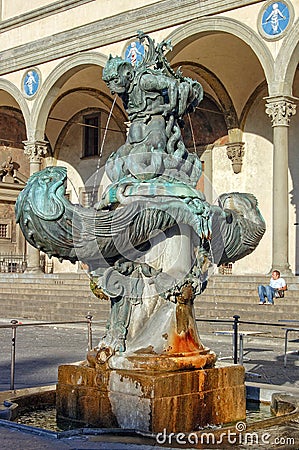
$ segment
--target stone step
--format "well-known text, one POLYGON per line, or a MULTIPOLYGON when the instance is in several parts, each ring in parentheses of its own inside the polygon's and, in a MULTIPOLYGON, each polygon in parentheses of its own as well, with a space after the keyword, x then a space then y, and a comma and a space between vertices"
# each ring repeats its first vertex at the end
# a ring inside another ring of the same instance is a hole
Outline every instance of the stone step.
MULTIPOLYGON (((222 293, 205 292, 201 295, 197 297, 197 300, 202 300, 212 302, 232 302, 239 301, 239 302, 256 304, 259 300, 258 291, 240 291, 240 293, 237 289, 235 293, 231 291, 227 293, 222 292, 222 293)), ((298 301, 299 293, 292 291, 287 291, 283 299, 286 301, 294 302, 298 301)))
POLYGON ((25 279, 23 280, 30 279, 35 280, 48 278, 49 279, 61 279, 65 280, 69 279, 82 278, 82 279, 88 277, 87 272, 83 271, 77 272, 69 272, 53 273, 49 274, 45 273, 25 273, 27 272, 21 273, 0 273, 0 278, 5 278, 12 279, 12 278, 25 279))
POLYGON ((15 276, 16 274, 11 274, 11 276, 3 276, 3 274, 0 274, 0 287, 7 286, 31 286, 35 288, 42 287, 46 285, 54 287, 64 286, 68 286, 89 287, 89 279, 87 276, 67 277, 69 278, 60 277, 46 276, 34 278, 32 277, 26 278, 22 273, 22 276, 15 276))
POLYGON ((50 290, 52 289, 37 290, 33 289, 29 290, 22 288, 24 289, 8 290, 0 290, 0 299, 5 299, 9 298, 11 299, 15 298, 22 299, 34 299, 41 300, 45 299, 50 302, 58 298, 69 302, 72 298, 75 301, 88 301, 88 299, 97 299, 90 290, 85 292, 86 291, 70 290, 50 290))
POLYGON ((97 305, 87 305, 77 306, 71 305, 67 308, 63 305, 59 305, 54 309, 50 309, 45 306, 36 306, 33 308, 29 308, 27 304, 22 305, 18 308, 14 305, 9 305, 5 310, 5 315, 2 314, 1 317, 5 317, 7 312, 11 312, 14 316, 18 317, 22 317, 24 316, 28 317, 32 316, 32 318, 38 319, 39 314, 56 314, 68 316, 68 318, 74 316, 78 317, 85 318, 88 312, 92 311, 97 313, 97 315, 109 314, 109 309, 102 308, 97 305))
POLYGON ((195 311, 196 315, 201 314, 209 317, 211 314, 216 315, 221 313, 222 317, 231 317, 235 314, 251 315, 254 314, 260 316, 279 313, 285 315, 289 319, 296 319, 298 314, 298 305, 294 303, 295 304, 282 304, 281 300, 277 300, 274 305, 261 305, 257 304, 249 305, 245 305, 242 303, 237 303, 233 304, 225 303, 214 305, 212 308, 210 302, 202 302, 201 304, 195 305, 195 311))
MULTIPOLYGON (((254 283, 259 284, 264 283, 262 284, 269 282, 271 275, 223 275, 213 274, 213 275, 209 277, 209 283, 215 283, 217 284, 218 282, 225 283, 235 282, 242 283, 254 283)), ((299 283, 299 276, 284 276, 283 278, 285 279, 287 283, 299 283)))
MULTIPOLYGON (((0 293, 24 292, 24 289, 37 292, 53 293, 59 291, 69 291, 74 292, 73 288, 75 288, 77 293, 90 293, 89 280, 74 280, 74 282, 62 280, 56 280, 58 284, 47 281, 39 284, 30 282, 30 283, 24 281, 14 282, 5 282, 0 283, 0 293)), ((215 284, 208 284, 207 288, 201 296, 202 297, 209 296, 215 296, 219 297, 228 296, 253 296, 251 295, 257 296, 257 285, 250 286, 239 283, 237 285, 232 283, 223 285, 221 283, 215 284)), ((298 295, 299 285, 290 285, 286 294, 291 297, 294 297, 298 295)))
POLYGON ((70 309, 87 309, 91 307, 98 308, 104 311, 110 311, 110 302, 104 302, 97 299, 88 301, 83 301, 73 300, 69 298, 64 301, 57 297, 55 298, 51 298, 51 302, 45 301, 44 299, 32 298, 30 300, 22 298, 10 298, 9 300, 0 298, 0 310, 4 311, 5 310, 10 307, 20 310, 21 308, 25 308, 33 311, 36 309, 48 309, 48 310, 60 308, 70 309))
POLYGON ((208 308, 204 305, 195 308, 195 315, 197 319, 218 320, 223 320, 228 319, 231 323, 211 322, 204 322, 198 321, 201 331, 210 332, 220 329, 232 329, 233 315, 239 315, 241 321, 265 323, 268 325, 240 324, 241 329, 246 330, 271 331, 271 335, 280 337, 284 336, 283 326, 292 327, 299 327, 299 324, 288 322, 297 318, 298 317, 297 313, 298 309, 297 304, 292 307, 287 307, 284 305, 278 305, 277 302, 274 306, 266 305, 253 307, 253 306, 248 307, 245 309, 242 304, 238 306, 229 304, 220 306, 215 308, 208 308))
POLYGON ((217 311, 222 312, 229 311, 229 313, 233 312, 233 314, 239 314, 240 312, 248 314, 256 313, 254 314, 262 315, 269 312, 285 314, 293 317, 288 317, 291 319, 298 314, 298 307, 297 303, 287 304, 283 303, 283 299, 276 300, 274 306, 265 304, 266 305, 252 304, 245 304, 240 302, 232 304, 226 303, 215 303, 212 307, 210 302, 201 302, 195 305, 195 313, 201 312, 201 314, 208 315, 217 311))
POLYGON ((4 295, 6 296, 0 295, 0 304, 4 305, 10 303, 14 303, 17 305, 28 305, 32 308, 36 305, 42 304, 48 306, 48 308, 55 308, 59 303, 63 306, 72 305, 80 305, 97 304, 100 302, 96 297, 92 296, 85 297, 81 296, 79 298, 75 298, 71 295, 67 296, 55 295, 51 294, 47 295, 24 294, 19 296, 15 294, 11 295, 12 296, 4 295))
POLYGON ((5 307, 5 315, 1 311, 1 317, 10 319, 15 318, 21 321, 24 319, 28 319, 40 321, 63 321, 84 320, 89 312, 93 317, 94 320, 102 320, 106 321, 108 317, 109 313, 109 309, 102 309, 97 306, 87 307, 71 307, 66 309, 65 306, 52 309, 40 307, 28 308, 28 305, 21 305, 18 310, 14 305, 5 307))
MULTIPOLYGON (((248 278, 247 280, 238 279, 237 277, 233 278, 228 278, 224 277, 220 278, 216 277, 211 277, 208 281, 207 289, 213 289, 211 288, 222 289, 233 289, 237 286, 241 289, 253 289, 257 290, 258 285, 262 284, 267 285, 269 284, 270 278, 262 278, 258 280, 252 278, 248 278)), ((289 279, 285 279, 289 289, 294 290, 299 290, 299 277, 293 277, 289 279)))
MULTIPOLYGON (((47 288, 41 289, 23 289, 19 288, 10 288, 0 289, 0 300, 6 301, 14 298, 27 300, 27 301, 35 299, 38 301, 45 301, 51 303, 59 298, 62 303, 64 301, 68 303, 72 299, 77 302, 91 301, 98 299, 92 294, 91 290, 75 290, 63 289, 55 290, 47 288)), ((206 292, 195 299, 195 304, 205 302, 210 303, 211 307, 215 304, 223 304, 230 303, 234 304, 239 303, 245 307, 248 305, 258 305, 259 299, 257 292, 252 292, 235 290, 236 292, 232 291, 226 294, 218 294, 214 292, 206 292)), ((286 305, 298 305, 298 301, 299 295, 293 291, 287 291, 283 299, 276 299, 276 302, 282 302, 286 305)))
MULTIPOLYGON (((88 285, 89 281, 89 278, 86 272, 82 272, 78 273, 50 274, 37 274, 39 275, 22 273, 0 273, 0 283, 18 282, 39 284, 41 282, 45 282, 53 284, 60 284, 58 283, 66 284, 74 282, 79 283, 85 280, 88 285)), ((216 285, 220 283, 220 286, 224 284, 230 286, 236 283, 250 285, 267 284, 270 279, 270 275, 240 275, 236 276, 230 275, 226 276, 222 275, 214 275, 209 278, 208 282, 210 286, 216 285)), ((292 277, 284 277, 288 284, 290 283, 299 285, 299 276, 294 276, 292 277)))
POLYGON ((44 311, 50 313, 54 313, 59 310, 71 315, 80 312, 81 316, 86 314, 90 309, 100 309, 104 311, 110 311, 110 305, 100 305, 99 302, 86 299, 86 301, 74 301, 71 299, 62 302, 57 298, 50 302, 44 299, 32 298, 30 300, 18 299, 16 298, 4 301, 0 297, 0 317, 5 317, 6 312, 10 307, 13 312, 20 317, 26 313, 26 317, 30 317, 30 314, 37 316, 38 312, 44 311))
MULTIPOLYGON (((11 286, 26 285, 38 288, 38 286, 42 287, 46 285, 54 286, 58 287, 63 286, 75 285, 84 288, 89 288, 89 279, 86 273, 81 274, 57 274, 32 276, 32 274, 0 274, 0 288, 4 285, 11 286)), ((233 289, 238 285, 241 289, 245 288, 255 290, 259 284, 268 284, 269 280, 269 277, 261 276, 252 276, 248 277, 242 276, 224 276, 214 275, 208 279, 208 289, 233 289)), ((289 286, 291 286, 293 290, 299 289, 299 277, 293 277, 286 280, 289 286)))
MULTIPOLYGON (((259 298, 257 294, 253 295, 235 295, 237 296, 231 295, 225 295, 219 296, 206 294, 198 296, 195 300, 195 304, 203 302, 209 302, 212 306, 215 302, 215 304, 228 303, 242 303, 247 306, 248 305, 259 305, 259 298)), ((282 302, 286 304, 298 304, 298 298, 299 296, 295 295, 291 295, 287 292, 283 299, 273 299, 278 302, 282 302)))
MULTIPOLYGON (((24 318, 45 321, 83 320, 88 312, 92 314, 95 320, 106 320, 110 310, 110 302, 105 302, 98 299, 91 293, 89 286, 89 279, 85 273, 75 274, 33 275, 29 274, 0 274, 0 317, 24 318)), ((276 323, 280 320, 291 320, 297 317, 298 305, 297 292, 299 288, 299 277, 293 277, 287 280, 289 289, 284 299, 275 300, 275 306, 258 306, 257 284, 267 284, 270 276, 232 276, 215 275, 210 278, 207 290, 196 299, 195 306, 196 317, 208 319, 222 319, 227 318, 231 321, 233 315, 238 314, 245 321, 276 323)), ((209 332, 219 329, 231 329, 232 323, 225 324, 206 322, 200 322, 200 329, 209 332)), ((274 327, 270 325, 266 327, 250 324, 241 324, 242 329, 270 329, 273 336, 282 336, 284 332, 280 327, 274 327)))
MULTIPOLYGON (((232 292, 236 294, 239 290, 240 293, 249 292, 257 294, 259 284, 247 283, 240 283, 236 282, 236 283, 213 284, 209 283, 206 289, 204 290, 202 296, 206 293, 211 293, 219 294, 223 293, 228 294, 232 292)), ((287 287, 288 287, 287 292, 294 292, 294 294, 298 295, 299 288, 299 284, 288 284, 287 287)))

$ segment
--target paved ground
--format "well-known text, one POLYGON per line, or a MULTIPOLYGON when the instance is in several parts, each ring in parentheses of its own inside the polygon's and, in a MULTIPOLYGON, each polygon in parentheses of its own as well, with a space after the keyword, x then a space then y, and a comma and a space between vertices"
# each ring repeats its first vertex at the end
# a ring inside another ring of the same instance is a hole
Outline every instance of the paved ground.
MULTIPOLYGON (((15 388, 20 389, 28 387, 52 385, 57 382, 57 367, 61 364, 84 360, 87 348, 87 326, 82 325, 45 326, 21 327, 17 329, 16 344, 15 388)), ((277 385, 287 389, 299 388, 299 358, 298 353, 289 354, 286 369, 283 365, 284 342, 281 338, 270 339, 265 335, 263 336, 245 338, 244 353, 245 357, 244 366, 249 373, 247 377, 249 381, 277 385)), ((133 449, 148 449, 153 448, 152 441, 148 444, 139 438, 109 438, 109 443, 104 436, 93 436, 58 440, 48 436, 41 436, 29 434, 18 430, 8 429, 0 425, 0 449, 24 450, 57 449, 133 449)), ((0 341, 1 345, 0 362, 0 391, 10 390, 10 366, 12 333, 10 329, 0 328, 0 341)), ((219 358, 230 358, 232 354, 231 336, 205 335, 201 336, 202 342, 216 352, 219 358)), ((289 350, 299 350, 299 333, 290 336, 289 350)), ((94 346, 102 333, 104 328, 100 325, 93 324, 93 334, 94 346)), ((0 324, 8 324, 10 320, 0 319, 0 324)))
MULTIPOLYGON (((54 384, 57 380, 57 367, 62 364, 85 360, 88 342, 86 324, 78 325, 30 326, 18 327, 16 337, 15 389, 54 384)), ((286 369, 283 365, 284 347, 284 340, 280 338, 270 338, 266 335, 251 337, 245 337, 244 344, 244 365, 247 371, 259 375, 259 377, 252 377, 257 382, 299 388, 299 358, 298 353, 289 354, 286 369)), ((10 368, 12 333, 10 329, 0 328, 0 341, 1 345, 0 362, 0 391, 8 390, 10 386, 10 368)), ((220 359, 228 360, 232 355, 232 336, 208 334, 200 335, 203 344, 215 351, 220 359)), ((289 335, 289 350, 299 350, 299 332, 289 335)), ((103 332, 103 326, 95 323, 93 327, 93 344, 96 345, 103 332)), ((9 324, 10 320, 0 319, 0 325, 9 324)), ((23 320, 24 325, 30 322, 23 320)))

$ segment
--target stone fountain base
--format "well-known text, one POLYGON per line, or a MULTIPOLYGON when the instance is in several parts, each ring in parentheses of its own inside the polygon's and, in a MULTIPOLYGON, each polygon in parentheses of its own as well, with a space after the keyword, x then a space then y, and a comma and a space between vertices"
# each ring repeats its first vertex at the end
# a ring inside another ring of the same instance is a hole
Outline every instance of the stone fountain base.
POLYGON ((136 371, 112 370, 105 365, 101 368, 78 365, 63 365, 59 367, 57 391, 57 418, 76 422, 81 426, 106 427, 116 427, 153 432, 187 432, 194 431, 209 424, 217 425, 245 419, 246 414, 246 405, 244 379, 244 367, 238 366, 215 367, 207 369, 166 372, 149 372, 144 373, 136 371))

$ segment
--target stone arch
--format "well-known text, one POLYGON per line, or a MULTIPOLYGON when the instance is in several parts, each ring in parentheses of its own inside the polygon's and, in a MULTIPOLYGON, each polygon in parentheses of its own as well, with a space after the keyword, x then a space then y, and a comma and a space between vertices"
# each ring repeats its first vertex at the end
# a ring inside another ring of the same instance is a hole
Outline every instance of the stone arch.
POLYGON ((24 149, 24 145, 23 143, 26 139, 27 135, 26 132, 26 128, 23 115, 19 108, 11 106, 0 105, 0 129, 1 131, 5 130, 5 136, 0 135, 0 145, 11 146, 15 148, 24 149))
MULTIPOLYGON (((84 110, 76 113, 75 113, 65 125, 60 133, 57 141, 55 147, 53 155, 57 160, 59 157, 59 151, 60 153, 62 143, 66 135, 73 124, 77 122, 78 118, 80 118, 84 113, 96 111, 102 111, 102 109, 101 108, 93 107, 89 107, 84 110)), ((120 131, 123 135, 123 139, 125 140, 126 134, 126 130, 124 127, 122 130, 120 126, 120 131)), ((115 118, 119 117, 116 115, 114 115, 115 118)), ((122 123, 125 121, 123 120, 120 122, 122 123)))
POLYGON ((0 79, 0 90, 2 90, 8 93, 12 96, 19 106, 24 119, 27 135, 28 136, 29 127, 30 121, 30 114, 28 106, 26 100, 20 91, 14 84, 9 81, 4 79, 0 79))
POLYGON ((44 82, 41 88, 39 97, 36 100, 32 113, 32 117, 30 131, 30 139, 35 140, 43 140, 47 118, 53 103, 61 87, 70 76, 71 75, 90 65, 96 65, 102 67, 106 64, 107 57, 97 52, 89 52, 73 56, 60 63, 51 73, 44 82))
POLYGON ((254 91, 248 99, 242 111, 240 118, 240 128, 244 130, 246 122, 246 120, 252 106, 258 101, 262 98, 263 99, 266 95, 267 88, 267 84, 264 80, 254 91))
POLYGON ((234 19, 226 17, 214 17, 208 18, 204 18, 194 20, 178 28, 168 35, 168 39, 172 42, 173 49, 170 53, 170 58, 178 53, 185 45, 193 40, 195 36, 206 35, 210 33, 219 32, 227 33, 235 36, 241 40, 247 45, 250 41, 250 46, 261 65, 263 69, 268 85, 271 85, 274 79, 274 61, 270 51, 260 36, 246 25, 234 19))
POLYGON ((285 38, 284 43, 280 50, 276 59, 275 65, 277 74, 277 81, 271 85, 271 90, 269 95, 274 95, 279 93, 281 95, 292 95, 293 82, 298 64, 299 60, 299 33, 298 29, 299 25, 299 19, 298 19, 285 38))
MULTIPOLYGON (((63 92, 62 94, 58 96, 52 104, 49 113, 49 115, 56 105, 65 97, 73 93, 83 92, 86 93, 92 97, 99 99, 109 110, 112 103, 111 96, 107 95, 106 93, 102 92, 98 89, 87 87, 77 87, 63 92)), ((115 119, 119 121, 119 123, 123 123, 128 119, 124 112, 116 102, 114 108, 114 115, 115 119)), ((126 132, 124 128, 124 136, 126 132)))
POLYGON ((186 116, 184 126, 182 130, 182 134, 185 145, 189 151, 196 151, 200 157, 207 149, 212 149, 215 145, 220 144, 222 145, 227 143, 228 139, 228 131, 224 116, 221 110, 221 107, 214 97, 207 93, 200 104, 192 114, 186 116))

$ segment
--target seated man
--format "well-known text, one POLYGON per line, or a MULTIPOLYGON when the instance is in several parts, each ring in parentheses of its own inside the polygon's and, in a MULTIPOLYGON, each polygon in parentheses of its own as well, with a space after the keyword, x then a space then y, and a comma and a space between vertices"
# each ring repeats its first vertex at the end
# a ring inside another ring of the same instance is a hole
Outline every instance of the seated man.
POLYGON ((277 270, 273 270, 271 279, 270 280, 270 284, 266 286, 260 285, 258 287, 258 292, 260 301, 260 305, 266 304, 265 298, 269 299, 268 300, 267 304, 271 304, 272 305, 274 304, 273 297, 283 297, 283 292, 287 290, 287 286, 285 281, 284 279, 280 277, 280 272, 277 270))

